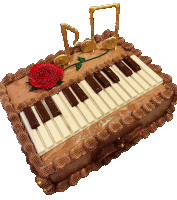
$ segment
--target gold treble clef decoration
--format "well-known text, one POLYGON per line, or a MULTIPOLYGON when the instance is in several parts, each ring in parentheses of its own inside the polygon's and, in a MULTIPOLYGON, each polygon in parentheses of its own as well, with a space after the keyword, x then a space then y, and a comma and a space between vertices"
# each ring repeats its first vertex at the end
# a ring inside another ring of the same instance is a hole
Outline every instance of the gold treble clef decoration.
POLYGON ((95 10, 110 8, 115 7, 116 9, 116 19, 115 32, 115 36, 108 38, 103 42, 102 47, 104 49, 112 49, 116 47, 117 46, 118 38, 119 23, 120 5, 121 4, 118 3, 114 4, 110 4, 99 6, 94 6, 90 7, 89 11, 90 15, 91 34, 91 40, 85 40, 81 45, 81 50, 84 52, 88 52, 93 50, 96 49, 96 43, 94 37, 94 21, 93 14, 95 10))
POLYGON ((75 40, 73 41, 73 45, 77 42, 79 38, 79 34, 78 30, 65 23, 61 23, 60 26, 61 26, 61 30, 63 38, 65 49, 65 54, 62 54, 58 56, 54 59, 54 64, 63 65, 67 64, 70 60, 71 59, 69 47, 67 38, 67 34, 66 30, 69 30, 73 32, 74 34, 75 32, 75 40))

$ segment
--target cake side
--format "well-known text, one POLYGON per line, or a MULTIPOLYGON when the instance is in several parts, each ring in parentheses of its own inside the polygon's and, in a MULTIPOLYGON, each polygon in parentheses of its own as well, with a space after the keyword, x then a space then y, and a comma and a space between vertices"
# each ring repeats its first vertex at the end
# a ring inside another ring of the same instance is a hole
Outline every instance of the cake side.
MULTIPOLYGON (((56 185, 51 183, 51 182, 48 176, 54 172, 53 166, 45 166, 41 160, 34 152, 34 148, 32 143, 26 134, 26 131, 23 125, 24 124, 16 123, 19 118, 8 98, 8 96, 5 91, 7 90, 5 86, 8 82, 12 83, 13 77, 8 75, 3 81, 0 86, 1 89, 0 94, 2 101, 3 106, 7 112, 10 121, 11 121, 18 136, 19 140, 22 144, 23 150, 27 154, 27 158, 28 158, 31 165, 32 171, 41 176, 37 176, 37 180, 38 184, 41 180, 42 184, 41 187, 45 189, 48 194, 52 193, 55 191, 62 191, 63 184, 67 185, 66 186, 75 184, 78 177, 79 179, 79 174, 84 177, 89 171, 95 169, 95 164, 90 164, 87 166, 93 166, 88 170, 85 168, 81 169, 80 171, 75 173, 68 179, 56 185), (76 180, 72 180, 76 178, 76 180)), ((167 110, 168 116, 166 113, 165 117, 160 120, 156 125, 161 126, 165 120, 169 121, 172 117, 171 113, 174 111, 174 103, 176 99, 176 88, 175 84, 170 83, 170 77, 162 73, 159 67, 154 65, 148 65, 163 78, 165 87, 167 89, 173 93, 172 98, 167 91, 164 95, 164 98, 170 98, 169 102, 172 102, 168 112, 167 110)), ((71 157, 62 158, 63 160, 58 159, 55 163, 58 168, 63 168, 69 163, 72 158, 79 159, 82 154, 79 154, 82 149, 75 151, 79 153, 76 153, 73 149, 73 153, 71 157)), ((141 59, 148 63, 150 58, 140 56, 141 52, 134 49, 133 45, 128 43, 123 42, 122 45, 126 50, 128 49, 132 51, 125 51, 122 56, 129 52, 139 55, 141 59)), ((90 146, 90 142, 94 147, 97 142, 94 139, 85 141, 87 149, 94 149, 90 146)), ((107 157, 110 157, 108 150, 110 148, 113 152, 114 146, 112 147, 105 147, 105 151, 103 148, 102 152, 107 151, 107 157)), ((98 133, 99 140, 101 137, 104 141, 104 136, 106 139, 106 133, 98 133)), ((104 159, 101 158, 99 165, 103 163, 106 158, 106 154, 104 159)), ((56 92, 57 94, 59 90, 51 90, 52 94, 56 92)), ((144 129, 146 130, 143 136, 148 134, 149 128, 148 130, 144 129)), ((23 106, 27 104, 21 105, 17 108, 23 108, 23 106)), ((126 149, 128 144, 127 144, 122 148, 126 149)), ((138 134, 137 138, 141 138, 138 134)), ((119 153, 120 153, 120 150, 116 149, 119 153)), ((99 155, 104 154, 103 152, 99 155)), ((124 40, 121 38, 122 42, 124 40)), ((21 76, 23 75, 19 75, 19 77, 21 76)))

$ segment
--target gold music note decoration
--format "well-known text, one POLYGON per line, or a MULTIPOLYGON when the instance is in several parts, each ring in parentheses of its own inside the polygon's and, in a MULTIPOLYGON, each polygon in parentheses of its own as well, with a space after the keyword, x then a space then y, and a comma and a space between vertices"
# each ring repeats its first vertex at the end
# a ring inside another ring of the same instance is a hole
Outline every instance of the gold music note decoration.
POLYGON ((67 38, 67 34, 66 30, 70 30, 71 32, 75 33, 75 40, 73 41, 73 45, 77 42, 79 38, 79 34, 78 30, 71 26, 65 23, 61 23, 60 26, 61 26, 61 30, 63 38, 65 49, 65 54, 62 54, 58 56, 54 59, 54 64, 63 65, 67 64, 70 60, 71 59, 69 47, 67 38))
POLYGON ((119 3, 114 3, 116 4, 110 4, 99 6, 94 6, 90 7, 89 11, 90 15, 91 34, 91 40, 85 40, 81 45, 81 50, 84 52, 88 52, 93 50, 96 49, 96 43, 94 37, 94 21, 93 14, 95 10, 110 8, 115 7, 116 9, 116 19, 115 32, 115 36, 108 38, 103 42, 102 47, 104 49, 112 49, 116 47, 117 46, 118 38, 119 23, 120 5, 119 3))

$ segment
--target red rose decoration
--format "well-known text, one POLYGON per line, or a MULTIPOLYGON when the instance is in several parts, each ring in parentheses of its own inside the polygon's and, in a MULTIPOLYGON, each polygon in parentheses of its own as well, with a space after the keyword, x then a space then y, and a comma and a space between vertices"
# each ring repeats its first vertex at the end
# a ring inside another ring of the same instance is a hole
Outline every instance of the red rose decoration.
POLYGON ((29 83, 35 87, 44 89, 48 89, 53 87, 63 76, 63 68, 59 67, 61 66, 51 64, 49 63, 43 63, 41 64, 37 64, 33 66, 29 73, 29 83))

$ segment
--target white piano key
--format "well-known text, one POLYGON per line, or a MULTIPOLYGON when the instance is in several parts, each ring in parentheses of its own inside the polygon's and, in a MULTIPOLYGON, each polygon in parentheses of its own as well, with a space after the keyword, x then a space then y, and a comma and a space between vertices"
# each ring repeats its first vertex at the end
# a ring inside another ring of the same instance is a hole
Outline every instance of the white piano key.
POLYGON ((37 127, 38 132, 39 130, 40 135, 47 147, 47 148, 51 148, 54 144, 49 135, 49 134, 41 120, 34 106, 31 107, 31 108, 33 112, 36 117, 37 121, 39 122, 40 126, 37 127))
POLYGON ((79 87, 87 94, 88 97, 89 98, 84 101, 85 104, 91 112, 95 117, 97 120, 102 118, 102 114, 101 113, 95 105, 90 99, 88 93, 83 86, 79 83, 78 82, 79 87))
POLYGON ((59 115, 53 119, 55 120, 55 121, 62 134, 65 139, 70 137, 72 134, 69 130, 68 128, 64 122, 61 116, 59 115))
MULTIPOLYGON (((150 85, 152 86, 150 87, 155 87, 157 84, 156 80, 155 82, 153 78, 152 79, 150 75, 148 75, 148 74, 142 67, 141 70, 140 70, 136 73, 138 74, 150 85)), ((134 57, 135 56, 131 57, 133 56, 130 57, 141 67, 137 61, 138 60, 136 56, 134 57)))
POLYGON ((111 87, 107 87, 106 89, 105 87, 105 91, 113 98, 111 99, 115 99, 113 100, 118 104, 116 105, 121 106, 125 103, 123 101, 116 93, 111 87))
POLYGON ((90 99, 89 98, 84 101, 84 102, 90 110, 97 120, 101 119, 102 115, 100 112, 90 99))
POLYGON ((101 90, 98 94, 105 102, 111 110, 114 110, 118 107, 116 105, 112 100, 106 93, 103 89, 102 92, 101 90))
POLYGON ((39 155, 45 152, 45 148, 43 144, 38 135, 38 134, 35 129, 31 129, 31 127, 26 117, 24 112, 22 111, 20 114, 20 115, 25 126, 28 132, 29 136, 33 143, 36 150, 39 155))
POLYGON ((74 106, 73 108, 66 98, 62 91, 60 92, 59 93, 59 94, 65 103, 67 107, 68 107, 70 111, 73 115, 77 121, 78 123, 81 127, 82 128, 86 127, 87 125, 86 121, 85 120, 81 114, 81 112, 80 114, 77 108, 77 107, 74 106))
POLYGON ((84 80, 83 79, 80 83, 85 89, 87 92, 88 93, 89 93, 90 98, 92 98, 96 104, 104 114, 108 114, 110 111, 106 104, 102 101, 102 100, 93 90, 88 83, 84 80))
POLYGON ((111 110, 115 110, 117 107, 115 103, 114 102, 105 91, 107 91, 105 89, 98 81, 94 76, 93 78, 98 84, 102 89, 98 94, 108 106, 111 110))
POLYGON ((134 89, 130 87, 126 82, 125 80, 124 82, 124 80, 120 75, 118 68, 114 65, 111 67, 110 67, 119 78, 121 80, 117 83, 122 87, 126 90, 126 91, 132 98, 136 98, 138 94, 133 90, 134 89))
POLYGON ((80 130, 80 129, 74 120, 72 116, 69 112, 67 108, 66 107, 66 106, 61 99, 61 97, 57 94, 56 94, 52 96, 52 98, 58 107, 65 119, 69 125, 72 131, 75 133, 80 130))
POLYGON ((43 102, 42 102, 49 115, 51 119, 52 120, 50 120, 45 123, 49 130, 55 142, 58 143, 62 141, 62 138, 53 121, 53 117, 50 111, 50 110, 44 100, 43 102))
POLYGON ((151 89, 151 86, 143 80, 139 74, 135 72, 130 68, 128 64, 126 64, 123 60, 122 62, 132 71, 132 75, 131 76, 134 80, 135 81, 147 92, 148 91, 151 89))
POLYGON ((71 133, 65 123, 60 115, 59 115, 55 117, 54 118, 50 110, 45 101, 45 100, 42 102, 49 115, 51 119, 52 120, 54 121, 58 129, 59 129, 58 134, 61 135, 58 137, 57 135, 56 138, 57 136, 59 141, 59 138, 63 138, 61 137, 62 136, 65 138, 69 138, 67 137, 71 136, 71 133))
POLYGON ((87 119, 88 123, 92 123, 96 120, 95 119, 92 115, 90 111, 88 109, 84 103, 85 102, 81 102, 80 100, 70 86, 69 88, 79 103, 77 106, 80 110, 86 119, 87 119))
POLYGON ((143 94, 144 92, 143 88, 133 80, 131 76, 126 77, 121 71, 121 69, 120 71, 117 67, 116 69, 119 74, 119 76, 121 76, 134 90, 135 91, 139 94, 143 94))
MULTIPOLYGON (((115 92, 112 88, 111 86, 110 86, 106 88, 105 88, 97 81, 95 77, 93 77, 98 84, 99 84, 103 91, 105 91, 105 93, 106 93, 110 96, 113 101, 112 102, 114 101, 115 102, 117 103, 113 105, 115 105, 113 109, 112 109, 113 111, 115 107, 115 110, 117 108, 118 110, 118 107, 116 105, 120 106, 123 105, 123 101, 122 100, 115 92)), ((110 104, 112 103, 105 99, 105 102, 110 104)), ((100 73, 104 76, 101 72, 100 70, 100 73)), ((109 81, 108 78, 107 80, 109 81)), ((110 107, 109 104, 108 106, 110 107)), ((103 99, 104 101, 104 98, 103 99)))
POLYGON ((108 79, 110 83, 112 88, 116 91, 119 96, 126 102, 130 101, 131 97, 130 99, 130 95, 129 97, 124 91, 118 84, 113 82, 103 71, 100 71, 104 77, 105 76, 107 79, 107 81, 108 79))
POLYGON ((146 82, 147 80, 147 83, 151 85, 153 87, 155 87, 157 83, 146 73, 142 68, 141 70, 137 72, 146 82))
POLYGON ((54 124, 52 121, 53 120, 50 120, 45 123, 49 130, 54 139, 55 142, 58 143, 62 141, 62 138, 59 133, 54 124))
POLYGON ((155 80, 158 84, 162 84, 163 83, 163 79, 159 76, 149 67, 135 55, 132 55, 131 57, 141 68, 155 80))

